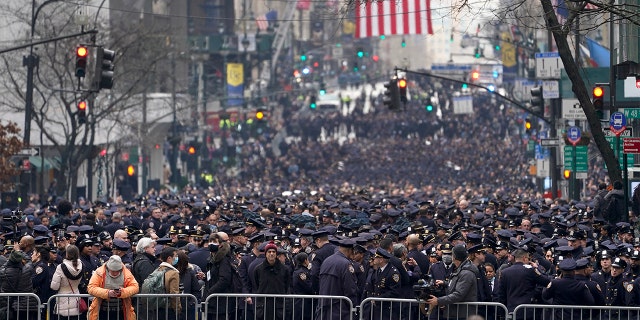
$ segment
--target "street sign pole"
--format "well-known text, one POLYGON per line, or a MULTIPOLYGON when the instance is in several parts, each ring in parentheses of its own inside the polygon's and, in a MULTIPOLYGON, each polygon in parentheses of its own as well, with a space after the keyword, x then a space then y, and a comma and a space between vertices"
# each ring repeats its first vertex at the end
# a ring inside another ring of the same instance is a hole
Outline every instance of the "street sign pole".
POLYGON ((570 183, 570 190, 569 194, 571 194, 573 198, 577 200, 579 198, 575 196, 576 190, 576 181, 577 161, 577 153, 576 144, 578 143, 573 143, 572 165, 572 169, 570 183))

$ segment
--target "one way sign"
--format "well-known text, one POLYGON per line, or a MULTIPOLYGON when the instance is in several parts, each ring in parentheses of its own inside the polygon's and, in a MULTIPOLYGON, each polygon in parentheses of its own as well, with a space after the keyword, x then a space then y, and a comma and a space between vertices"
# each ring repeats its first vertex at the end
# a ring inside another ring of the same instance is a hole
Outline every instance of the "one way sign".
POLYGON ((30 148, 24 148, 16 155, 21 156, 38 156, 40 151, 40 148, 34 147, 30 148))

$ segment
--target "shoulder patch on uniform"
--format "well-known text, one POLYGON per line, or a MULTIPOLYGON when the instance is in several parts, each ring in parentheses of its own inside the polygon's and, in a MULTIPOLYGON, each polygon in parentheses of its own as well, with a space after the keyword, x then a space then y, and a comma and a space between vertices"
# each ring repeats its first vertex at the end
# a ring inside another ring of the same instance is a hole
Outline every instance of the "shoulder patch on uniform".
POLYGON ((629 283, 625 286, 625 288, 630 294, 633 290, 633 284, 629 283))
POLYGON ((396 274, 393 274, 392 278, 394 282, 398 283, 400 281, 400 277, 399 274, 395 273, 396 274))
POLYGON ((149 228, 154 228, 154 223, 153 222, 149 222, 149 228))
POLYGON ((36 274, 40 274, 44 271, 42 267, 41 266, 37 266, 35 269, 35 272, 36 274))
POLYGON ((348 269, 350 273, 355 273, 355 269, 354 269, 353 265, 349 265, 348 269))
POLYGON ((308 278, 307 277, 306 273, 302 272, 299 275, 300 280, 304 281, 308 278))

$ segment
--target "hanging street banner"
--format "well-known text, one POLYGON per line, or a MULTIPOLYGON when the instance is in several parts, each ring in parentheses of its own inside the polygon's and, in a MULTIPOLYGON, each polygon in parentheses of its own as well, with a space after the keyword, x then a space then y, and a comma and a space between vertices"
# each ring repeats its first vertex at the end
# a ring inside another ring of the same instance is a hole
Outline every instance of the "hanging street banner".
POLYGON ((243 105, 244 101, 244 72, 242 63, 227 63, 227 97, 226 106, 239 106, 243 105))

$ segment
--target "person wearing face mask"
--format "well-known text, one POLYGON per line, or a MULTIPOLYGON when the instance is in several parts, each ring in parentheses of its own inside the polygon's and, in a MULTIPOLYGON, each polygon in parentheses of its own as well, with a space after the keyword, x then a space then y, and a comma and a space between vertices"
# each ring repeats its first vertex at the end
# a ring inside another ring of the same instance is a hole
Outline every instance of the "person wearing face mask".
POLYGON ((441 244, 440 245, 440 250, 442 253, 441 261, 432 264, 429 270, 429 275, 435 280, 441 280, 445 282, 449 280, 455 266, 453 264, 452 249, 453 247, 451 243, 446 242, 441 244))
MULTIPOLYGON (((180 277, 178 269, 176 267, 179 261, 177 249, 172 247, 166 247, 161 252, 159 256, 161 263, 158 268, 159 269, 165 271, 164 275, 165 289, 167 294, 180 294, 180 277)), ((174 297, 169 299, 169 304, 168 308, 161 308, 158 312, 158 319, 176 319, 178 314, 180 314, 182 308, 179 297, 174 297)))
POLYGON ((133 295, 137 294, 139 290, 139 286, 132 273, 125 267, 120 257, 116 255, 112 255, 109 260, 96 270, 91 277, 87 290, 94 297, 89 308, 87 320, 120 319, 135 319, 136 317, 131 298, 133 295))
MULTIPOLYGON (((234 289, 233 280, 235 269, 234 269, 230 246, 226 241, 221 243, 213 243, 209 245, 210 257, 207 267, 205 289, 205 297, 214 294, 237 293, 234 289)), ((236 309, 236 299, 232 298, 228 299, 223 298, 217 299, 209 299, 209 306, 207 316, 208 319, 235 319, 233 313, 236 309)))

